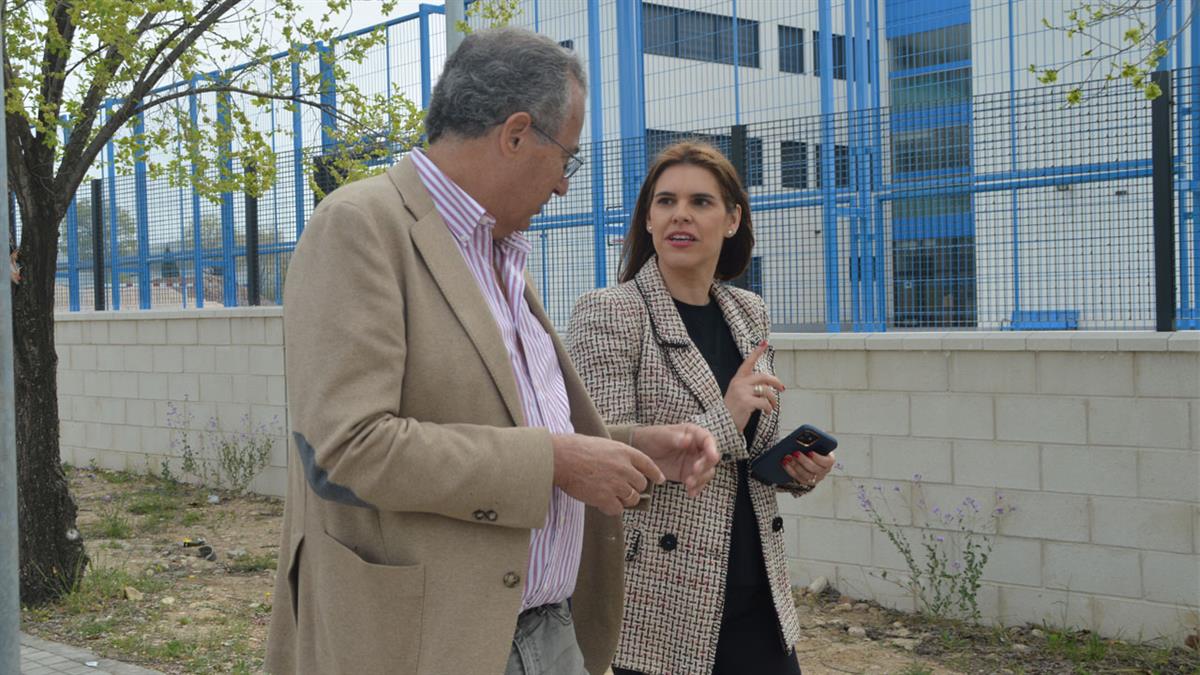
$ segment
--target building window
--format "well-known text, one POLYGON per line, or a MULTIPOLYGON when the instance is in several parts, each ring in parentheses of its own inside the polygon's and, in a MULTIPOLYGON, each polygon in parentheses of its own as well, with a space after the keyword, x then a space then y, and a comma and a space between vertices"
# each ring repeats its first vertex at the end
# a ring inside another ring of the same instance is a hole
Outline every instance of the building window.
POLYGON ((792 141, 782 141, 781 146, 781 179, 783 188, 800 189, 807 189, 809 185, 808 144, 804 142, 792 141))
POLYGON ((949 126, 894 133, 892 137, 892 170, 895 175, 911 173, 942 171, 969 168, 971 159, 969 127, 963 125, 949 126))
POLYGON ((789 73, 804 73, 804 29, 778 25, 779 53, 779 71, 789 73))
MULTIPOLYGON (((665 148, 677 142, 688 140, 703 142, 711 145, 736 164, 735 158, 731 156, 732 137, 727 135, 685 132, 666 130, 646 129, 646 159, 648 168, 665 148)), ((755 137, 746 137, 746 174, 743 179, 746 186, 759 186, 763 184, 763 140, 755 137)))
MULTIPOLYGON (((832 46, 834 67, 832 75, 834 79, 846 80, 846 40, 844 35, 834 33, 832 39, 832 46)), ((820 31, 813 31, 813 74, 819 76, 821 71, 820 40, 820 31)))
MULTIPOLYGON (((840 145, 835 145, 835 188, 850 188, 850 154, 848 146, 840 145)), ((822 185, 821 144, 813 144, 816 167, 814 185, 819 189, 822 185)))
MULTIPOLYGON (((733 46, 734 19, 729 16, 681 9, 648 3, 642 3, 643 47, 644 53, 730 64, 735 62, 733 46)), ((738 65, 759 68, 759 22, 740 18, 737 22, 738 51, 741 57, 737 59, 738 65)))
POLYGON ((902 240, 893 242, 894 289, 895 307, 894 324, 898 327, 970 327, 976 325, 976 281, 974 236, 902 240))
POLYGON ((962 68, 935 72, 909 77, 894 77, 891 82, 891 103, 893 112, 903 112, 924 109, 954 103, 962 103, 970 100, 972 91, 971 68, 962 68))
POLYGON ((890 68, 893 72, 919 68, 927 68, 945 64, 971 61, 971 43, 970 24, 962 24, 889 39, 890 68))
POLYGON ((730 281, 731 285, 748 290, 760 296, 763 296, 763 281, 762 256, 756 256, 751 257, 750 262, 745 271, 741 275, 730 281))

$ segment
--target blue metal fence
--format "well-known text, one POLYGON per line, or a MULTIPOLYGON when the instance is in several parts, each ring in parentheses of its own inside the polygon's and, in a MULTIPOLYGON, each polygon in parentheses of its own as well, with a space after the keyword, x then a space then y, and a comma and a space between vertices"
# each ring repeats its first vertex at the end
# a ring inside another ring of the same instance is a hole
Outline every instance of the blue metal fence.
MULTIPOLYGON (((589 116, 580 142, 587 160, 565 197, 556 200, 533 222, 531 270, 555 323, 564 324, 579 293, 615 281, 622 237, 645 169, 657 151, 678 138, 698 136, 737 156, 751 199, 758 244, 747 283, 767 299, 777 330, 864 331, 919 329, 1140 329, 1155 327, 1149 103, 1129 88, 1093 77, 1079 106, 1066 106, 1067 85, 1040 86, 1027 71, 1028 62, 1063 66, 1063 82, 1085 76, 1084 66, 1069 64, 1085 46, 1065 47, 1039 24, 1070 5, 1066 0, 846 0, 842 1, 592 0, 578 4, 528 0, 518 20, 581 54, 590 75, 589 116)), ((129 175, 117 175, 111 151, 95 172, 102 180, 108 309, 229 306, 246 303, 245 212, 241 196, 225 194, 218 205, 146 177, 144 162, 129 175)), ((259 282, 264 302, 280 302, 289 257, 314 202, 301 158, 321 153, 331 141, 320 132, 332 121, 287 114, 281 106, 268 121, 279 180, 258 202, 259 282)), ((1200 31, 1193 23, 1170 54, 1175 77, 1177 328, 1200 328, 1200 230, 1196 208, 1200 174, 1200 89, 1194 86, 1200 31)), ((422 4, 419 12, 388 22, 386 42, 349 76, 365 90, 405 94, 426 104, 444 56, 443 8, 422 4)), ((60 304, 74 311, 89 307, 94 288, 91 188, 82 189, 65 222, 60 258, 60 304)), ((323 69, 316 56, 292 66, 293 79, 323 69)), ((1184 26, 1183 0, 1174 0, 1165 30, 1184 26)), ((228 102, 203 101, 222 118, 228 102)), ((336 81, 324 90, 336 104, 336 81)), ((197 100, 187 101, 196 120, 197 100)))

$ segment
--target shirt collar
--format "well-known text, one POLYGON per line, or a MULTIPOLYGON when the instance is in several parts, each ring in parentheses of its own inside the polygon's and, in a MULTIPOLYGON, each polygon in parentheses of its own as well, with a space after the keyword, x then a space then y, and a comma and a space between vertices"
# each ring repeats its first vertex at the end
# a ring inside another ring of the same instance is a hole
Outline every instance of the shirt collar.
MULTIPOLYGON (((469 242, 480 229, 487 230, 489 238, 496 223, 495 218, 468 193, 448 176, 420 149, 414 149, 411 154, 418 173, 423 183, 433 198, 435 205, 453 236, 461 243, 469 242)), ((499 246, 525 255, 532 251, 532 245, 523 232, 517 231, 497 242, 499 246)))

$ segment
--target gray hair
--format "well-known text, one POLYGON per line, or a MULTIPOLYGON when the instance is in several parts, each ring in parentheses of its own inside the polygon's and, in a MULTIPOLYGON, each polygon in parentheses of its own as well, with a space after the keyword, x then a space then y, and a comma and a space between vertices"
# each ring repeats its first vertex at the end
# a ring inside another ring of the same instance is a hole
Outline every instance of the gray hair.
POLYGON ((476 139, 517 112, 528 112, 539 127, 552 136, 558 134, 567 116, 570 80, 574 79, 581 91, 586 91, 586 80, 578 57, 549 38, 523 29, 508 27, 475 32, 465 38, 447 62, 433 93, 425 122, 429 143, 447 134, 476 139))

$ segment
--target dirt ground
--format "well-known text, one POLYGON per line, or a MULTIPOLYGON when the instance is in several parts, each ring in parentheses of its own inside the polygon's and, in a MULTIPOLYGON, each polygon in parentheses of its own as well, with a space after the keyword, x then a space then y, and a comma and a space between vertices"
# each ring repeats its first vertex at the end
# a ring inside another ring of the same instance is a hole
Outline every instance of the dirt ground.
MULTIPOLYGON (((110 658, 128 661, 168 673, 260 673, 269 617, 282 510, 279 499, 238 497, 142 477, 77 468, 70 471, 72 488, 79 507, 78 525, 87 540, 93 567, 78 590, 53 606, 23 610, 23 630, 41 637, 82 646, 110 658), (212 548, 211 560, 200 556, 209 549, 183 544, 188 539, 212 548)), ((1085 634, 1048 632, 1028 628, 995 629, 933 622, 843 597, 831 588, 818 596, 796 591, 804 638, 797 646, 805 675, 835 675, 845 673, 900 673, 904 674, 1113 672, 1200 673, 1200 655, 1191 650, 1160 650, 1135 647, 1085 634)))

